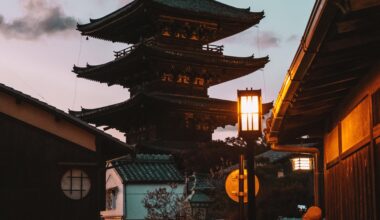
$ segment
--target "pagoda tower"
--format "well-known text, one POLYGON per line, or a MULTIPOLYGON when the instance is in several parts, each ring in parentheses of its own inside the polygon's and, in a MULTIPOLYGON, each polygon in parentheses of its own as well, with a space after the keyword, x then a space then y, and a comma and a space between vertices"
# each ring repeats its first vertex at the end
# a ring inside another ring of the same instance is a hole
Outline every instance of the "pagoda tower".
POLYGON ((241 9, 229 6, 213 0, 136 0, 110 14, 98 19, 90 19, 90 23, 77 26, 82 35, 110 41, 130 44, 130 47, 114 53, 115 59, 107 63, 82 67, 74 66, 73 71, 78 77, 112 85, 117 84, 129 89, 131 98, 121 103, 94 109, 83 109, 79 111, 70 111, 71 114, 97 126, 105 126, 125 132, 127 144, 135 144, 145 151, 154 151, 175 153, 189 149, 198 144, 210 142, 213 131, 218 127, 237 124, 236 102, 211 98, 208 97, 208 87, 244 76, 264 67, 269 58, 239 57, 227 56, 223 54, 223 46, 210 45, 210 43, 238 33, 259 23, 264 16, 263 12, 250 12, 250 9, 241 9))

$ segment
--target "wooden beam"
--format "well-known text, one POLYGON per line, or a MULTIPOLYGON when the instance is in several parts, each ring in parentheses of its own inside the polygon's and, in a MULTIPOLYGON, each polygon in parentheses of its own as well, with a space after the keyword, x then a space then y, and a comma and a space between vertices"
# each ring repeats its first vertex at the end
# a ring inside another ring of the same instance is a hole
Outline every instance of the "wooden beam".
POLYGON ((292 116, 307 115, 313 117, 324 114, 325 113, 331 111, 331 109, 335 107, 336 106, 335 102, 334 104, 327 105, 309 109, 305 110, 305 109, 300 110, 298 109, 291 109, 293 108, 288 109, 287 114, 292 116))
POLYGON ((327 78, 331 78, 337 76, 351 74, 353 75, 358 74, 365 69, 371 66, 371 62, 355 61, 353 62, 347 63, 341 64, 343 65, 330 66, 322 68, 315 69, 309 70, 309 71, 306 78, 305 77, 305 81, 316 80, 322 80, 327 78))
POLYGON ((296 109, 315 108, 321 106, 333 104, 335 103, 337 105, 342 98, 344 97, 343 94, 340 96, 332 96, 321 99, 322 98, 311 99, 304 101, 297 101, 291 104, 291 108, 296 109))
POLYGON ((348 89, 346 88, 338 88, 338 89, 325 92, 317 93, 312 93, 309 95, 304 95, 298 96, 294 98, 294 102, 303 101, 310 101, 324 99, 334 96, 338 97, 342 96, 346 93, 348 89))
POLYGON ((379 47, 380 43, 380 32, 378 28, 370 32, 364 32, 366 33, 359 32, 351 33, 347 36, 341 37, 340 38, 335 40, 331 40, 325 43, 321 49, 322 53, 338 51, 338 50, 342 50, 350 48, 360 47, 368 45, 372 45, 378 47, 379 47))
POLYGON ((351 87, 351 85, 355 82, 353 81, 357 81, 358 77, 350 77, 346 78, 340 79, 335 79, 335 81, 331 80, 325 80, 324 82, 309 84, 302 85, 302 90, 305 91, 313 91, 318 92, 322 89, 328 89, 326 90, 333 89, 335 88, 331 88, 337 85, 348 85, 347 88, 351 87))

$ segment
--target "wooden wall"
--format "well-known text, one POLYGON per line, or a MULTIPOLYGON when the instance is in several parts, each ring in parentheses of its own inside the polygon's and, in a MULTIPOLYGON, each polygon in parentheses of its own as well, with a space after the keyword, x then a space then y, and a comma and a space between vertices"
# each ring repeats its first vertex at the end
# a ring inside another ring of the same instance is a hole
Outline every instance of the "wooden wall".
POLYGON ((66 140, 1 113, 0 114, 0 171, 1 175, 0 188, 1 209, 0 214, 0 220, 36 219, 43 220, 69 220, 92 220, 99 219, 99 204, 98 200, 103 198, 99 197, 99 187, 104 187, 98 185, 99 171, 96 152, 66 140), (83 200, 72 200, 66 197, 61 190, 60 184, 62 176, 69 168, 78 168, 84 170, 89 176, 91 180, 91 188, 89 193, 83 200))
POLYGON ((331 123, 325 136, 324 143, 324 152, 325 192, 325 207, 327 220, 366 220, 379 219, 380 187, 380 137, 380 124, 377 118, 379 113, 380 105, 380 65, 377 65, 372 71, 347 97, 339 106, 337 110, 331 118, 331 123))

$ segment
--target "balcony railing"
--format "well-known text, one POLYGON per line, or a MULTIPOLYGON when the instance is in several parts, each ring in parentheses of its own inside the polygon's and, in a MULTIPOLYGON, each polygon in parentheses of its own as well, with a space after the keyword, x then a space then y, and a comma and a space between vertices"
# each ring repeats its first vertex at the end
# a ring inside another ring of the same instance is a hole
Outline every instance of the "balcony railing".
POLYGON ((129 47, 121 50, 119 51, 114 51, 114 55, 116 59, 117 59, 121 57, 123 57, 131 53, 136 47, 137 46, 133 45, 129 47))
POLYGON ((224 47, 223 45, 218 45, 206 44, 208 45, 203 45, 202 49, 206 51, 214 52, 219 53, 223 53, 224 47))
MULTIPOLYGON (((119 51, 114 51, 115 60, 116 59, 117 59, 125 56, 129 54, 139 46, 141 44, 136 44, 126 48, 119 51)), ((216 45, 208 44, 202 46, 202 50, 205 51, 216 53, 223 54, 224 46, 222 45, 216 45)), ((149 40, 144 42, 146 44, 152 44, 155 42, 149 40)))

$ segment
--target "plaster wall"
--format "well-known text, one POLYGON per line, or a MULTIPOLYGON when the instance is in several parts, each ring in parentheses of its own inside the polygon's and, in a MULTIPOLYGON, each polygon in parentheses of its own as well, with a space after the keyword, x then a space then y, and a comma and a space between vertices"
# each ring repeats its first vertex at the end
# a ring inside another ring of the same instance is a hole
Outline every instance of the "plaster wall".
POLYGON ((116 169, 107 169, 105 177, 106 177, 106 191, 113 188, 117 188, 116 203, 116 208, 112 210, 106 210, 101 212, 101 216, 106 219, 116 219, 121 218, 124 214, 124 190, 123 183, 120 177, 115 170, 116 169))

